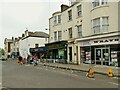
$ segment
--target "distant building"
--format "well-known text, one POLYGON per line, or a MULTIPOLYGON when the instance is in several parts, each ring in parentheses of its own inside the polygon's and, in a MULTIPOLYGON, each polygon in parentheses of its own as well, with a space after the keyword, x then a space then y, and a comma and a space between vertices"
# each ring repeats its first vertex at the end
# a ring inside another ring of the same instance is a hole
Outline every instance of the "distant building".
POLYGON ((14 40, 5 38, 4 40, 4 44, 5 56, 9 58, 12 52, 12 46, 11 48, 13 41, 14 40))
POLYGON ((27 58, 28 54, 31 55, 29 54, 33 54, 34 50, 32 49, 38 50, 38 47, 45 47, 45 44, 48 43, 48 39, 49 35, 43 32, 38 31, 40 32, 31 32, 27 30, 26 30, 24 34, 22 34, 22 37, 19 42, 19 51, 20 55, 24 58, 27 58))
POLYGON ((11 57, 13 58, 17 58, 19 55, 19 43, 20 37, 17 38, 15 37, 16 38, 12 37, 12 41, 13 41, 11 44, 11 57))

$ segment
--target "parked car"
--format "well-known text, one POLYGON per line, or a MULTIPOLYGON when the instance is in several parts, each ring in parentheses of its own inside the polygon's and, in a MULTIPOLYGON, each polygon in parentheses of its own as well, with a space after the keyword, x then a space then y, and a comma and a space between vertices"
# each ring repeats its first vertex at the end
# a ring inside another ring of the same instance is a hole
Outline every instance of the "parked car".
POLYGON ((4 61, 8 59, 6 57, 2 55, 0 58, 0 60, 4 61))

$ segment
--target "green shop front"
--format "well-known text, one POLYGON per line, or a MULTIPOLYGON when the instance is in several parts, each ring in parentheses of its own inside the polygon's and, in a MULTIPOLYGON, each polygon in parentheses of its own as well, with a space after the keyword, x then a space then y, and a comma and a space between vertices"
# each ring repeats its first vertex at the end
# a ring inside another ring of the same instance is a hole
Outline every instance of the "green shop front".
POLYGON ((47 52, 46 56, 48 61, 51 60, 56 63, 67 63, 67 41, 57 41, 59 42, 55 42, 46 44, 45 45, 47 52))

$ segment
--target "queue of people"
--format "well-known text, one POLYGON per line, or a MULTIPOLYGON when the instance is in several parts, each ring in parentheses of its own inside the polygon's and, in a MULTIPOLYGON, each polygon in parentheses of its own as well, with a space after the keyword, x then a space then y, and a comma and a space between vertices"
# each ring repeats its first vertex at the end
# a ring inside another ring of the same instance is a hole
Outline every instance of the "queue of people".
MULTIPOLYGON (((39 59, 39 56, 36 54, 32 55, 28 55, 26 59, 20 56, 18 58, 19 61, 16 61, 21 65, 26 63, 29 64, 33 64, 34 66, 38 65, 39 59)), ((40 60, 43 56, 43 54, 40 58, 40 60)))

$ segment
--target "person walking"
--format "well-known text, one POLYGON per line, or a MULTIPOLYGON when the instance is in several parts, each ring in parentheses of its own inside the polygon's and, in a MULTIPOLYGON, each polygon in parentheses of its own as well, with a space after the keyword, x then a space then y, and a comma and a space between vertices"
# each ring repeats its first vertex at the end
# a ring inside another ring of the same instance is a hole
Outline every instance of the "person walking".
POLYGON ((34 58, 34 66, 38 65, 38 57, 35 53, 34 58))
POLYGON ((19 61, 19 64, 23 65, 21 64, 23 64, 22 61, 23 58, 20 56, 18 57, 19 61))

